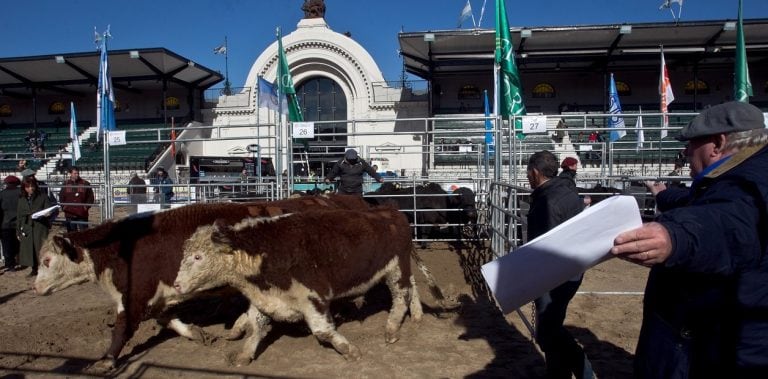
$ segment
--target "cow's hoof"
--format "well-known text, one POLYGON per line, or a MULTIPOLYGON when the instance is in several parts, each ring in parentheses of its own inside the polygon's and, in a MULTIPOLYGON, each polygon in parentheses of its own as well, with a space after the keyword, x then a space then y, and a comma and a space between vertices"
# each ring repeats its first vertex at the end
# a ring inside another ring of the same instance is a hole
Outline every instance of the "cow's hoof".
POLYGON ((360 349, 354 345, 350 344, 348 346, 348 351, 345 355, 344 353, 343 356, 347 361, 356 361, 361 359, 362 358, 362 354, 360 349))
POLYGON ((85 373, 99 375, 105 374, 115 369, 115 360, 108 358, 104 358, 90 365, 83 370, 85 373))
POLYGON ((229 341, 238 340, 242 338, 245 334, 245 330, 242 328, 235 328, 233 327, 227 334, 224 338, 229 341))
POLYGON ((395 333, 387 332, 385 336, 385 342, 388 344, 392 344, 398 341, 399 339, 400 338, 398 333, 394 332, 395 333))
POLYGON ((250 355, 243 354, 241 353, 236 356, 234 360, 234 365, 238 367, 241 367, 249 365, 251 363, 252 359, 250 355))
POLYGON ((192 340, 196 341, 205 346, 210 346, 216 341, 217 337, 208 333, 202 328, 193 324, 191 327, 192 336, 193 334, 192 340))

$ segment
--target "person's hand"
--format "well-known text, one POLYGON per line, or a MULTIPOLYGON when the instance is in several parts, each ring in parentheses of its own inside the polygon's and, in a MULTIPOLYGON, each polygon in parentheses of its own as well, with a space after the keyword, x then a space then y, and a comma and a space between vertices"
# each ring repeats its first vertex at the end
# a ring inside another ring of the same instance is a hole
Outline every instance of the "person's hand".
POLYGON ((382 178, 380 178, 376 181, 379 183, 384 183, 384 179, 382 178))
POLYGON ((642 227, 622 233, 614 239, 614 246, 611 250, 612 254, 620 258, 649 267, 655 264, 662 263, 668 259, 672 251, 672 244, 670 235, 666 228, 662 225, 656 222, 652 222, 643 225, 642 227))
POLYGON ((664 183, 655 181, 645 181, 644 183, 645 185, 652 194, 654 197, 659 193, 667 189, 666 185, 664 183))
POLYGON ((323 181, 327 184, 330 184, 330 179, 327 178, 323 181))

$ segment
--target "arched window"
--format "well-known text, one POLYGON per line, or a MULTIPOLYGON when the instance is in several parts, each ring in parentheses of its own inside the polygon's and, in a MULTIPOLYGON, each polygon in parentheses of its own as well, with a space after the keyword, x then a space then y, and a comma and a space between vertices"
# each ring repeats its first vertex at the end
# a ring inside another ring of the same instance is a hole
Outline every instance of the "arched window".
POLYGON ((631 87, 625 82, 620 81, 616 81, 615 83, 617 88, 617 91, 620 96, 630 96, 632 93, 631 87))
POLYGON ((547 83, 541 83, 534 86, 532 93, 532 98, 554 98, 556 94, 553 86, 547 83))
MULTIPOLYGON (((324 77, 315 77, 301 83, 296 90, 299 103, 301 107, 305 121, 322 121, 347 120, 347 101, 344 93, 335 81, 324 77)), ((328 136, 320 134, 337 133, 347 133, 347 124, 343 122, 339 123, 324 123, 315 125, 315 132, 316 136, 314 141, 333 142, 338 145, 346 145, 347 141, 347 135, 328 136)))
POLYGON ((707 83, 701 80, 689 80, 685 85, 684 90, 685 94, 690 95, 694 94, 694 92, 698 94, 707 94, 710 92, 709 87, 707 83))
POLYGON ((52 115, 57 115, 66 113, 65 112, 65 107, 63 103, 57 101, 50 104, 48 109, 48 113, 52 115))

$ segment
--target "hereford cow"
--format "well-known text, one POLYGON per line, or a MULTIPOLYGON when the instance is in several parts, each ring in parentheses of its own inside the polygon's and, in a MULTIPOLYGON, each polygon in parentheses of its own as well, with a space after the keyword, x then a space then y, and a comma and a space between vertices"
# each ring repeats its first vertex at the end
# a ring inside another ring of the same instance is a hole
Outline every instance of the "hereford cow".
POLYGON ((227 284, 237 288, 250 300, 252 308, 248 315, 255 318, 251 323, 260 326, 246 341, 241 355, 237 357, 237 364, 249 364, 269 328, 270 319, 294 322, 304 320, 316 338, 331 345, 349 361, 361 358, 361 351, 336 331, 329 309, 331 300, 362 295, 383 279, 391 291, 392 305, 385 329, 385 342, 397 342, 399 330, 407 308, 414 320, 419 321, 423 314, 409 259, 414 257, 425 275, 435 298, 442 299, 432 277, 414 252, 406 218, 394 208, 384 207, 366 211, 342 210, 322 210, 268 218, 250 218, 230 226, 219 220, 214 225, 201 227, 184 245, 184 259, 174 285, 181 295, 227 284))
MULTIPOLYGON (((368 208, 368 204, 358 198, 347 196, 330 196, 326 198, 313 197, 256 203, 232 203, 194 204, 161 212, 142 213, 117 221, 108 221, 94 228, 51 237, 41 250, 39 271, 35 283, 36 293, 45 295, 85 281, 97 282, 115 301, 117 309, 111 344, 100 362, 94 368, 100 370, 112 368, 126 342, 130 339, 141 321, 148 318, 155 318, 189 339, 208 341, 201 329, 188 326, 162 312, 167 306, 182 300, 172 286, 183 256, 182 245, 200 225, 211 225, 218 218, 234 223, 248 217, 265 216, 269 217, 321 207, 349 209, 368 208)), ((230 337, 235 338, 242 334, 244 323, 239 320, 230 337)))

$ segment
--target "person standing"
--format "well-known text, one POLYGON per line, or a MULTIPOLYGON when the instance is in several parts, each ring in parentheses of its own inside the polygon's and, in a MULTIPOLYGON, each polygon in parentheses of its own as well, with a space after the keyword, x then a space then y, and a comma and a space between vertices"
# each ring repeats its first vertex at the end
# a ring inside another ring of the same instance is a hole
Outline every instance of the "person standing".
MULTIPOLYGON (((571 378, 572 373, 578 378, 593 378, 593 372, 588 358, 573 336, 563 326, 569 302, 577 291, 583 279, 583 275, 579 275, 551 290, 535 300, 536 314, 536 340, 545 354, 547 378, 571 378)), ((532 190, 530 208, 528 215, 528 241, 532 240, 581 212, 583 203, 576 192, 571 189, 571 180, 557 176, 558 166, 557 158, 550 151, 541 151, 533 154, 529 159, 527 170, 527 177, 532 190)))
POLYGON ((174 182, 170 179, 168 174, 166 170, 162 167, 157 169, 156 176, 156 183, 155 192, 159 195, 161 204, 169 203, 174 195, 172 186, 174 182))
POLYGON ((357 151, 353 149, 350 149, 345 152, 345 157, 335 163, 332 169, 326 177, 325 182, 328 183, 338 177, 340 178, 337 191, 339 194, 356 195, 362 195, 363 189, 363 173, 367 173, 379 183, 383 183, 383 180, 378 173, 374 171, 372 167, 365 161, 359 157, 357 151))
POLYGON ((88 228, 88 219, 90 206, 94 203, 94 193, 89 182, 80 177, 79 170, 76 166, 71 166, 68 171, 69 175, 69 179, 64 182, 59 194, 59 202, 61 203, 63 211, 65 215, 65 223, 67 231, 84 230, 88 228))
POLYGON ((128 183, 128 187, 127 191, 129 196, 129 201, 133 204, 146 202, 146 192, 147 192, 145 180, 138 176, 137 172, 133 172, 130 179, 128 183))
POLYGON ((17 208, 17 237, 20 242, 20 256, 19 263, 23 266, 30 266, 32 269, 29 275, 33 276, 37 275, 38 263, 38 253, 44 241, 47 237, 51 226, 50 218, 50 214, 41 217, 33 218, 34 213, 50 208, 53 205, 49 197, 42 192, 35 177, 27 177, 22 180, 20 195, 17 208))
POLYGON ((561 162, 561 167, 562 171, 558 176, 569 180, 570 186, 573 191, 577 192, 577 189, 575 179, 577 174, 578 164, 578 160, 572 157, 567 157, 561 162))
POLYGON ((614 255, 651 268, 645 291, 642 324, 634 361, 635 376, 645 378, 721 377, 744 378, 768 378, 768 205, 768 131, 765 127, 763 112, 748 103, 728 102, 704 110, 682 129, 678 139, 687 142, 685 152, 693 180, 690 190, 666 186, 662 183, 645 183, 656 198, 661 213, 655 221, 617 236, 611 251, 614 255))
POLYGON ((20 194, 19 186, 21 181, 16 176, 10 175, 3 180, 5 187, 0 193, 0 217, 2 220, 0 231, 0 236, 2 243, 2 248, 4 259, 4 271, 15 271, 16 264, 19 251, 19 241, 16 236, 17 218, 18 205, 20 194))

